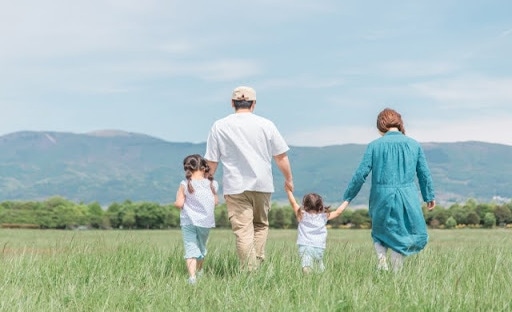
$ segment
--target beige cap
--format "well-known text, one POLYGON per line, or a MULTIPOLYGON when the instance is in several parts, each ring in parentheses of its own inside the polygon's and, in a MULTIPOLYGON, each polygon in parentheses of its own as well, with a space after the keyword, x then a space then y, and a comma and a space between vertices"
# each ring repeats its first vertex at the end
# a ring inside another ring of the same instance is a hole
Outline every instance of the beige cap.
POLYGON ((233 90, 232 96, 232 100, 238 100, 255 101, 256 99, 256 93, 254 89, 250 87, 244 86, 239 86, 233 90))

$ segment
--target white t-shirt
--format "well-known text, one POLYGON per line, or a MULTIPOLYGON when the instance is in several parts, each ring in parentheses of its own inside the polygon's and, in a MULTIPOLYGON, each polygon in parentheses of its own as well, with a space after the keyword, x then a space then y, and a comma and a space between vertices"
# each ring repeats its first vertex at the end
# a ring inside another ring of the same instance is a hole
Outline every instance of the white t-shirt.
POLYGON ((305 211, 302 211, 302 219, 298 225, 298 232, 297 245, 303 245, 324 248, 326 247, 327 231, 326 225, 328 220, 328 213, 309 213, 305 211))
MULTIPOLYGON (((188 184, 187 180, 181 181, 181 185, 184 187, 185 193, 185 202, 180 214, 180 225, 191 225, 208 228, 212 228, 215 227, 215 218, 214 214, 215 204, 215 198, 210 186, 211 184, 210 180, 206 179, 199 179, 195 180, 190 180, 194 189, 194 193, 189 193, 187 185, 188 184)), ((218 183, 214 179, 213 184, 216 193, 218 189, 218 183)))
POLYGON ((288 146, 272 121, 251 113, 234 113, 215 122, 210 131, 207 142, 206 152, 204 158, 210 161, 223 163, 223 191, 224 195, 239 194, 245 191, 274 192, 272 169, 272 158, 289 150, 288 146))

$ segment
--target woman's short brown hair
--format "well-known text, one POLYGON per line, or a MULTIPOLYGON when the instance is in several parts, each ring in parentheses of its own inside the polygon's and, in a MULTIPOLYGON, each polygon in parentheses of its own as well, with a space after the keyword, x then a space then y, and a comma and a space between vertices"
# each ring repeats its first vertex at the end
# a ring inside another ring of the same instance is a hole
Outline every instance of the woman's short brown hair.
POLYGON ((402 119, 400 114, 394 110, 389 108, 386 108, 380 112, 377 118, 377 127, 380 132, 385 133, 391 128, 399 128, 397 129, 405 135, 405 130, 402 119))

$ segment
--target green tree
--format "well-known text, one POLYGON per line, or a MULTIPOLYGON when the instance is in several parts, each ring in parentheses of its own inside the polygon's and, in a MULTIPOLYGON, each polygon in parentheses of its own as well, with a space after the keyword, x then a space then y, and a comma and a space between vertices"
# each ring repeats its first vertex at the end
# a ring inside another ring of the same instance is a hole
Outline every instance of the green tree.
POLYGON ((74 204, 72 205, 73 209, 73 212, 75 215, 73 219, 74 223, 73 226, 80 225, 87 226, 91 226, 89 211, 89 207, 87 205, 83 204, 74 204))
POLYGON ((334 219, 328 221, 328 223, 331 227, 337 229, 335 228, 339 228, 342 223, 342 221, 341 217, 338 217, 334 219))
POLYGON ((58 229, 64 229, 71 228, 78 225, 79 216, 77 213, 77 211, 73 205, 69 203, 63 203, 53 208, 54 218, 56 220, 55 227, 58 229))
POLYGON ((431 226, 433 224, 434 220, 437 220, 439 226, 440 225, 445 225, 448 218, 451 217, 450 212, 450 211, 442 207, 438 207, 436 206, 432 211, 432 220, 430 222, 431 226))
POLYGON ((466 219, 468 225, 479 225, 481 220, 479 216, 476 212, 469 212, 466 219))
POLYGON ((164 228, 176 228, 180 226, 180 210, 178 209, 173 205, 169 205, 165 207, 164 222, 164 228))
POLYGON ((155 203, 145 202, 141 202, 143 203, 135 204, 135 210, 136 228, 147 229, 153 229, 162 228, 163 226, 164 213, 159 204, 155 203))
MULTIPOLYGON (((512 214, 512 201, 510 201, 510 202, 504 205, 504 207, 508 208, 511 212, 512 214)), ((512 219, 511 222, 512 224, 512 219)))
POLYGON ((475 209, 475 211, 479 216, 481 220, 484 220, 487 213, 494 213, 492 205, 488 204, 478 204, 475 209))
POLYGON ((354 210, 352 209, 346 209, 341 215, 338 219, 339 219, 340 223, 340 224, 347 225, 345 224, 350 224, 354 213, 354 210))
POLYGON ((355 210, 352 216, 351 223, 352 223, 354 228, 367 228, 371 227, 371 220, 369 216, 369 212, 368 209, 359 209, 355 210))
POLYGON ((496 217, 497 223, 501 225, 502 224, 506 224, 511 222, 512 220, 512 213, 508 207, 504 206, 498 206, 496 207, 495 208, 494 213, 496 217))
POLYGON ((493 228, 496 224, 496 219, 495 215, 491 212, 489 212, 485 214, 484 219, 484 227, 489 228, 493 228))
POLYGON ((273 213, 272 219, 270 219, 271 226, 272 228, 283 229, 288 228, 291 223, 290 216, 287 212, 289 211, 288 209, 280 208, 270 209, 274 212, 273 213))
POLYGON ((114 228, 119 228, 122 224, 122 217, 120 214, 122 210, 122 205, 116 202, 115 202, 108 206, 106 213, 106 216, 109 220, 110 225, 114 228))
POLYGON ((44 205, 48 208, 54 208, 58 206, 68 206, 74 204, 61 196, 53 196, 55 197, 51 197, 44 202, 44 205))
POLYGON ((98 228, 102 227, 103 223, 103 218, 104 212, 101 206, 98 202, 94 202, 87 205, 87 212, 88 222, 92 228, 98 228))
POLYGON ((446 221, 445 226, 447 229, 452 229, 456 227, 457 223, 457 222, 454 217, 450 216, 446 221))
POLYGON ((294 228, 295 230, 298 226, 298 222, 297 217, 291 206, 292 205, 287 205, 285 208, 289 210, 289 215, 290 221, 289 228, 294 228))
POLYGON ((215 213, 216 227, 221 228, 228 228, 230 225, 228 217, 227 208, 225 204, 224 204, 217 206, 215 209, 215 213))
POLYGON ((469 199, 465 202, 464 206, 466 209, 471 210, 475 210, 477 208, 478 204, 478 202, 474 199, 469 199))
POLYGON ((455 219, 457 224, 467 224, 467 216, 470 211, 470 210, 465 207, 458 204, 453 204, 449 209, 451 216, 455 219))
POLYGON ((123 228, 126 228, 131 229, 135 226, 136 222, 136 216, 134 211, 133 210, 129 210, 124 213, 122 219, 122 224, 123 228))

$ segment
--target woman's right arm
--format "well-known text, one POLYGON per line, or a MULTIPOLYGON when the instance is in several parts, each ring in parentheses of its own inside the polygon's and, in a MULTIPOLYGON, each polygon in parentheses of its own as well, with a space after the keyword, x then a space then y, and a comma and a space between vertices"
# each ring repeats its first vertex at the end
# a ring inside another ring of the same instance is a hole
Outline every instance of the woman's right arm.
POLYGON ((344 193, 342 200, 350 202, 356 197, 360 190, 362 186, 365 182, 367 177, 372 169, 373 163, 372 164, 373 153, 373 149, 371 143, 367 148, 359 165, 347 187, 344 193))

